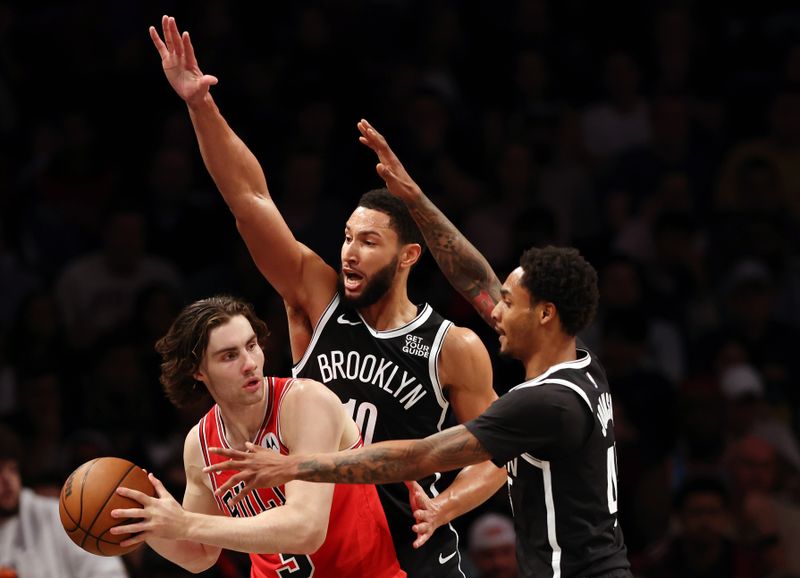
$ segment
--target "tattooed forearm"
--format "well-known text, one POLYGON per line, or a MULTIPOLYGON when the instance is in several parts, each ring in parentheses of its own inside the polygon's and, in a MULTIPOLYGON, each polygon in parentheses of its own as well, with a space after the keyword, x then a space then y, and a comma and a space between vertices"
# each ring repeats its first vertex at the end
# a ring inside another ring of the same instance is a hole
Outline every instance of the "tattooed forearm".
POLYGON ((387 483, 419 479, 438 471, 448 471, 486 460, 491 457, 473 435, 462 426, 457 426, 420 440, 402 440, 377 443, 365 448, 331 454, 313 455, 298 463, 296 475, 297 479, 321 482, 356 483, 387 483))
POLYGON ((422 195, 409 209, 412 216, 419 227, 430 250, 442 271, 451 284, 470 302, 487 322, 492 326, 491 313, 494 306, 500 299, 500 282, 489 264, 480 252, 464 237, 447 217, 428 199, 422 195))

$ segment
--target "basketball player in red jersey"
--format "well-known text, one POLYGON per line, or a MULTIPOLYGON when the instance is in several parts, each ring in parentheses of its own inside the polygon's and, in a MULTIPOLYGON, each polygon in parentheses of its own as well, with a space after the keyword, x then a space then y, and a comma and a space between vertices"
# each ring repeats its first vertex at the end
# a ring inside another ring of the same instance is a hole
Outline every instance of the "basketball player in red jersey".
POLYGON ((401 578, 407 576, 400 568, 376 489, 371 485, 317 485, 306 482, 290 482, 282 486, 255 489, 232 504, 244 485, 235 485, 226 493, 217 497, 213 494, 233 473, 205 475, 201 469, 225 459, 207 451, 209 447, 244 448, 247 441, 286 455, 352 449, 362 445, 360 433, 335 395, 321 383, 306 379, 265 377, 263 373, 266 325, 255 315, 250 305, 232 297, 222 296, 200 300, 184 308, 156 348, 163 358, 161 380, 169 399, 178 406, 197 401, 199 396, 208 395, 216 404, 186 436, 184 458, 187 482, 182 507, 164 488, 158 479, 149 474, 158 496, 153 499, 135 490, 120 488, 118 493, 138 501, 143 507, 113 510, 112 517, 142 519, 110 530, 115 534, 134 534, 123 545, 146 541, 158 554, 195 573, 213 566, 223 548, 250 553, 253 577, 332 578, 401 578))

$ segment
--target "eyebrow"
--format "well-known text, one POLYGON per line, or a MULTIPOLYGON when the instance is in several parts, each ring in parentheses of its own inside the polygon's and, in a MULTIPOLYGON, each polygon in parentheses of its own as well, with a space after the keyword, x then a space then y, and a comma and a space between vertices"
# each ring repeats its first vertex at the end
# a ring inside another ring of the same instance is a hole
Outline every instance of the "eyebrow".
MULTIPOLYGON (((225 347, 214 351, 208 354, 211 356, 216 356, 222 353, 238 350, 238 346, 228 346, 230 347, 225 347)), ((254 333, 247 339, 246 343, 248 344, 253 341, 258 336, 254 333)))
MULTIPOLYGON (((376 229, 365 229, 356 232, 355 235, 360 236, 375 235, 381 237, 381 232, 376 229)), ((348 225, 345 226, 345 231, 350 231, 351 227, 348 225)))
POLYGON ((509 296, 511 295, 511 291, 508 289, 504 287, 501 287, 500 291, 501 295, 505 296, 509 296))

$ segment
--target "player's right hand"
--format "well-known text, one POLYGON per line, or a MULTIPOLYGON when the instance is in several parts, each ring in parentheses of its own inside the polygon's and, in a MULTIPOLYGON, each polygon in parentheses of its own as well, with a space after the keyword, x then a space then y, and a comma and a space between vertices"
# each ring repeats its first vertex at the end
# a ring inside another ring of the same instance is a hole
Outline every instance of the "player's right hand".
POLYGON ((216 85, 219 79, 210 75, 204 75, 199 69, 188 31, 184 31, 182 35, 178 32, 175 18, 164 15, 162 18, 163 42, 154 26, 150 26, 149 31, 152 40, 161 57, 163 70, 170 84, 180 97, 190 105, 201 102, 208 93, 211 86, 216 85))
POLYGON ((441 518, 440 507, 438 503, 428 497, 420 485, 416 481, 405 482, 409 492, 409 501, 414 518, 416 523, 411 528, 418 535, 413 543, 413 548, 419 548, 425 544, 438 527, 445 523, 441 518))

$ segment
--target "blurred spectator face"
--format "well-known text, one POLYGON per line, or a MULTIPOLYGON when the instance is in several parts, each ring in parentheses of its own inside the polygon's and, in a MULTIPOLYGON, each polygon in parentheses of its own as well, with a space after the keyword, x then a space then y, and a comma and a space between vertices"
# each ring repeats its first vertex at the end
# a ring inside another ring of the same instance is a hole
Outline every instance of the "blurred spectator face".
POLYGON ((547 72, 545 62, 541 55, 538 51, 530 50, 526 50, 519 53, 516 65, 515 78, 515 82, 522 95, 527 98, 532 98, 541 97, 545 91, 547 80, 547 72))
POLYGON ((113 271, 125 273, 135 269, 144 251, 145 237, 143 216, 136 213, 120 213, 113 216, 107 225, 105 240, 105 254, 108 265, 113 271))
POLYGON ((699 491, 687 497, 678 514, 682 530, 682 535, 688 542, 699 543, 717 543, 724 535, 728 525, 728 514, 724 498, 715 492, 703 492, 699 491))
POLYGON ((498 166, 499 179, 506 194, 513 196, 523 195, 531 190, 535 173, 531 151, 528 147, 521 144, 509 144, 505 149, 498 166))
POLYGON ((607 91, 613 102, 623 104, 631 101, 637 96, 639 83, 639 74, 637 66, 633 59, 629 54, 621 52, 611 54, 607 59, 605 66, 605 81, 607 91))
POLYGON ((736 442, 730 450, 729 465, 731 476, 735 486, 743 495, 751 492, 761 492, 768 493, 774 488, 777 471, 777 466, 775 450, 765 441, 751 435, 736 442))
POLYGON ((40 339, 47 339, 52 337, 58 332, 60 315, 55 300, 51 294, 47 293, 41 293, 32 297, 27 304, 23 313, 24 323, 24 330, 30 335, 40 339))
POLYGON ((416 96, 411 105, 409 125, 412 129, 415 140, 415 146, 424 154, 440 153, 443 149, 447 130, 449 123, 448 113, 441 99, 431 94, 421 94, 416 96))
POLYGON ((16 460, 10 459, 0 460, 0 520, 17 514, 19 507, 19 501, 21 489, 21 478, 18 464, 16 460))
POLYGON ((605 308, 613 309, 634 307, 641 303, 642 297, 642 291, 641 280, 635 267, 632 263, 622 260, 610 262, 603 270, 600 287, 601 295, 601 300, 605 308))
POLYGON ((689 122, 687 106, 683 99, 675 97, 663 97, 655 101, 652 112, 652 121, 654 140, 658 143, 669 146, 675 147, 683 145, 687 141, 689 130, 689 122))
POLYGON ((492 513, 487 513, 475 520, 470 528, 469 541, 470 545, 469 554, 478 572, 478 578, 516 578, 518 574, 515 543, 516 539, 512 521, 505 516, 492 513))
POLYGON ((162 147, 156 154, 150 173, 150 185, 160 200, 178 200, 184 197, 190 188, 192 167, 190 158, 186 150, 172 146, 170 147, 162 147))
POLYGON ((473 562, 478 570, 480 578, 515 578, 518 574, 515 545, 510 545, 498 546, 475 551, 471 551, 471 557, 473 562))
POLYGON ((302 204, 314 203, 320 195, 323 180, 322 171, 322 159, 315 154, 296 153, 289 157, 286 164, 286 181, 285 187, 287 202, 302 204))

